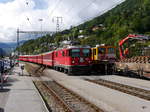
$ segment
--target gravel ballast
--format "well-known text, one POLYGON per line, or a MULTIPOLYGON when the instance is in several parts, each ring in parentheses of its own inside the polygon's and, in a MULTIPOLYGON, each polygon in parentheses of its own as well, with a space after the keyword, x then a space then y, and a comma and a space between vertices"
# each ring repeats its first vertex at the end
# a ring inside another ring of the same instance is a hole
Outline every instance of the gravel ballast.
POLYGON ((102 109, 103 109, 107 112, 150 112, 150 102, 137 97, 126 94, 115 90, 110 89, 106 87, 101 86, 96 84, 91 83, 82 79, 78 77, 72 76, 67 76, 66 74, 52 70, 48 69, 44 71, 44 73, 45 75, 52 78, 52 79, 57 81, 58 82, 62 84, 66 87, 79 94, 102 109))

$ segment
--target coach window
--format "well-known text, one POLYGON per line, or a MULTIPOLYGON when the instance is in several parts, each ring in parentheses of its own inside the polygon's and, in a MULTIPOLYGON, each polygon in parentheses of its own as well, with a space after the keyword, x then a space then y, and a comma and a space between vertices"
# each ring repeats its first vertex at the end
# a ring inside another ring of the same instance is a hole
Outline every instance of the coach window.
POLYGON ((56 51, 56 56, 57 58, 58 54, 56 51))
POLYGON ((62 52, 62 56, 65 56, 65 54, 63 50, 62 52))

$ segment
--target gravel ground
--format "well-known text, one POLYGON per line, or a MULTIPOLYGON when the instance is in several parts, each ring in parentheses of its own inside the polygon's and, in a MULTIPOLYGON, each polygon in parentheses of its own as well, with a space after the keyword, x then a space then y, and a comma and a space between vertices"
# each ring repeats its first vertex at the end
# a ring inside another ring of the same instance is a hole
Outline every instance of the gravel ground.
POLYGON ((101 86, 88 82, 83 80, 78 77, 71 76, 67 76, 66 74, 54 71, 55 70, 52 70, 48 69, 44 71, 45 74, 55 80, 77 93, 78 93, 85 98, 90 101, 97 105, 99 107, 105 110, 107 111, 105 112, 150 112, 150 102, 124 93, 114 90, 101 86))
POLYGON ((85 79, 83 78, 94 79, 99 79, 99 78, 111 81, 116 82, 123 84, 129 85, 135 87, 142 88, 143 89, 150 90, 150 81, 140 79, 132 78, 118 76, 114 75, 109 75, 111 76, 82 76, 79 78, 85 79))

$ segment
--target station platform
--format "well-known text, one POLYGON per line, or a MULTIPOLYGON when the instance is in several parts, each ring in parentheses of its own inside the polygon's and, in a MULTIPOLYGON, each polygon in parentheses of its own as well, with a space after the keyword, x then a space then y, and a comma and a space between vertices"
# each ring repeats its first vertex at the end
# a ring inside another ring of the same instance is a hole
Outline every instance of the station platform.
POLYGON ((4 86, 3 90, 0 90, 0 112, 48 112, 48 111, 44 103, 32 81, 32 76, 31 78, 25 70, 24 69, 23 77, 22 74, 21 76, 22 72, 20 67, 14 67, 13 71, 11 75, 9 75, 8 81, 4 86))

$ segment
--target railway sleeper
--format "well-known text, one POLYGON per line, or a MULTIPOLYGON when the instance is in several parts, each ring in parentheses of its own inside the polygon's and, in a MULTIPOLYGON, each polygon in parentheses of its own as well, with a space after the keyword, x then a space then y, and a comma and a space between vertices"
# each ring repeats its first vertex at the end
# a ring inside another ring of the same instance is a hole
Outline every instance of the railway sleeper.
POLYGON ((134 87, 130 87, 130 86, 117 83, 109 81, 108 81, 101 79, 96 81, 94 80, 85 79, 88 81, 98 84, 105 86, 109 88, 117 90, 122 92, 136 96, 140 98, 147 99, 145 100, 150 100, 150 91, 145 90, 138 88, 134 87), (141 90, 143 91, 140 91, 141 90))

